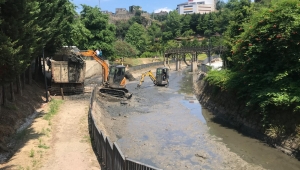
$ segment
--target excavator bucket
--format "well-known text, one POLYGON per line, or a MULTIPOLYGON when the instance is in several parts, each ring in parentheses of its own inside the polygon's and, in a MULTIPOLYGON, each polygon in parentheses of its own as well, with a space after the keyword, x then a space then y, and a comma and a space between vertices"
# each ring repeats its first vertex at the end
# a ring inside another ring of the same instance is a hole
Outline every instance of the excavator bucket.
POLYGON ((120 98, 125 98, 130 99, 132 96, 132 94, 127 91, 129 90, 125 89, 119 89, 105 88, 101 88, 100 91, 100 93, 105 94, 103 95, 110 96, 120 98))

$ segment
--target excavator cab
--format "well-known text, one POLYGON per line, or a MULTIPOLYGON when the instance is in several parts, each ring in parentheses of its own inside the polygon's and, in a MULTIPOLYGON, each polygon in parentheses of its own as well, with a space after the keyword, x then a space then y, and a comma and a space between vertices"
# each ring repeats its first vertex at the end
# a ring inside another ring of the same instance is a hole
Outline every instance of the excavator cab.
POLYGON ((110 66, 109 70, 111 71, 109 71, 108 82, 110 87, 115 88, 125 88, 126 81, 125 74, 125 66, 119 65, 115 66, 110 66))
POLYGON ((156 69, 156 85, 163 85, 168 86, 169 82, 169 69, 166 67, 160 67, 156 69))

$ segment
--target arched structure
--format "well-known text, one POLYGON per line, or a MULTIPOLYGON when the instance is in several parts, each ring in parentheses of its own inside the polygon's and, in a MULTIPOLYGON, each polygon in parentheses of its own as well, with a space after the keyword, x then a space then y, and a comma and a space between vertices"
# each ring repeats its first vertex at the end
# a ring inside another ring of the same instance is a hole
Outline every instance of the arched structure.
POLYGON ((180 68, 181 70, 181 62, 184 61, 189 67, 191 64, 191 71, 196 71, 197 69, 198 58, 198 54, 205 53, 207 54, 209 62, 211 61, 211 54, 213 54, 217 52, 220 54, 225 50, 225 47, 223 46, 217 46, 215 47, 187 47, 177 48, 173 48, 166 50, 164 57, 165 65, 168 64, 170 59, 175 59, 176 63, 176 70, 177 72, 180 68), (191 57, 189 58, 188 59, 186 54, 191 54, 191 57))

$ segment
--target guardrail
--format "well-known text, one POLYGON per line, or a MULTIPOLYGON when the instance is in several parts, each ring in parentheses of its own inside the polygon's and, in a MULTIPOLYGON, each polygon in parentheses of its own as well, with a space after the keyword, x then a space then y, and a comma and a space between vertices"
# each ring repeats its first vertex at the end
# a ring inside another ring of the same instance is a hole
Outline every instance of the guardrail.
POLYGON ((123 154, 116 143, 111 143, 108 137, 105 136, 100 129, 96 126, 93 115, 93 105, 96 98, 97 91, 97 87, 94 87, 94 88, 91 95, 89 109, 88 114, 89 134, 90 132, 91 141, 94 151, 98 159, 102 166, 104 166, 106 170, 162 170, 133 160, 126 157, 123 154))

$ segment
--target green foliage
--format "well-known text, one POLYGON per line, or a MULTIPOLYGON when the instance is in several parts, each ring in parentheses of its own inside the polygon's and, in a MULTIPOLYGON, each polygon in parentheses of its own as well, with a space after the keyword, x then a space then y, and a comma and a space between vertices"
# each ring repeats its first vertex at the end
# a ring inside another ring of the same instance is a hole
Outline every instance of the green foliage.
POLYGON ((116 28, 116 37, 119 39, 124 40, 125 38, 125 36, 130 26, 130 23, 127 21, 119 20, 118 22, 117 20, 115 24, 116 28))
POLYGON ((145 52, 147 48, 148 39, 147 34, 145 28, 141 25, 137 23, 134 23, 129 29, 125 37, 125 41, 136 47, 141 53, 145 52))
POLYGON ((111 24, 108 23, 109 18, 107 14, 102 14, 98 7, 91 7, 86 5, 82 5, 83 10, 80 13, 81 18, 80 18, 85 27, 89 30, 91 34, 90 35, 87 39, 87 42, 80 45, 80 49, 101 49, 103 53, 103 56, 107 57, 108 59, 113 56, 114 56, 114 50, 113 43, 115 40, 115 32, 116 34, 115 26, 111 24))
POLYGON ((50 147, 46 145, 42 139, 40 137, 39 140, 38 148, 49 149, 50 147))
POLYGON ((155 52, 145 52, 139 57, 142 58, 151 58, 157 56, 157 57, 160 55, 155 52))
POLYGON ((47 120, 51 120, 51 118, 58 112, 60 105, 64 102, 61 100, 51 100, 50 103, 50 107, 49 105, 50 109, 49 112, 44 115, 44 119, 47 120))
POLYGON ((30 151, 29 157, 33 158, 35 154, 35 152, 32 148, 30 151))
POLYGON ((139 52, 134 46, 130 44, 125 41, 118 40, 114 43, 114 47, 115 55, 119 57, 124 57, 128 58, 135 57, 137 56, 139 52))
MULTIPOLYGON (((22 1, 14 0, 7 1, 1 0, 0 5, 1 10, 0 13, 1 30, 0 37, 1 42, 0 45, 0 85, 6 84, 14 80, 16 76, 17 76, 24 72, 34 58, 41 56, 44 47, 46 54, 50 54, 55 52, 57 48, 61 47, 64 44, 72 44, 76 41, 73 39, 73 35, 75 16, 75 6, 68 0, 54 0, 50 1, 42 0, 38 1, 26 0, 22 1)), ((80 34, 78 37, 84 38, 80 34)))
POLYGON ((172 11, 171 11, 167 17, 166 23, 165 21, 163 28, 164 26, 163 33, 163 39, 165 42, 169 40, 171 40, 181 35, 181 31, 182 27, 181 18, 179 14, 176 10, 172 11))
POLYGON ((253 15, 248 23, 244 23, 243 28, 244 32, 239 37, 233 49, 234 56, 232 56, 233 70, 240 72, 244 72, 245 76, 238 78, 247 81, 248 89, 247 93, 251 94, 251 98, 249 102, 252 105, 259 105, 262 110, 263 111, 270 106, 274 106, 284 108, 293 107, 293 111, 299 111, 300 101, 300 91, 297 85, 300 83, 299 79, 300 71, 300 53, 298 49, 300 45, 299 41, 300 37, 298 31, 300 34, 300 9, 298 5, 299 1, 295 0, 284 1, 284 0, 280 2, 272 4, 271 8, 262 8, 253 15))

